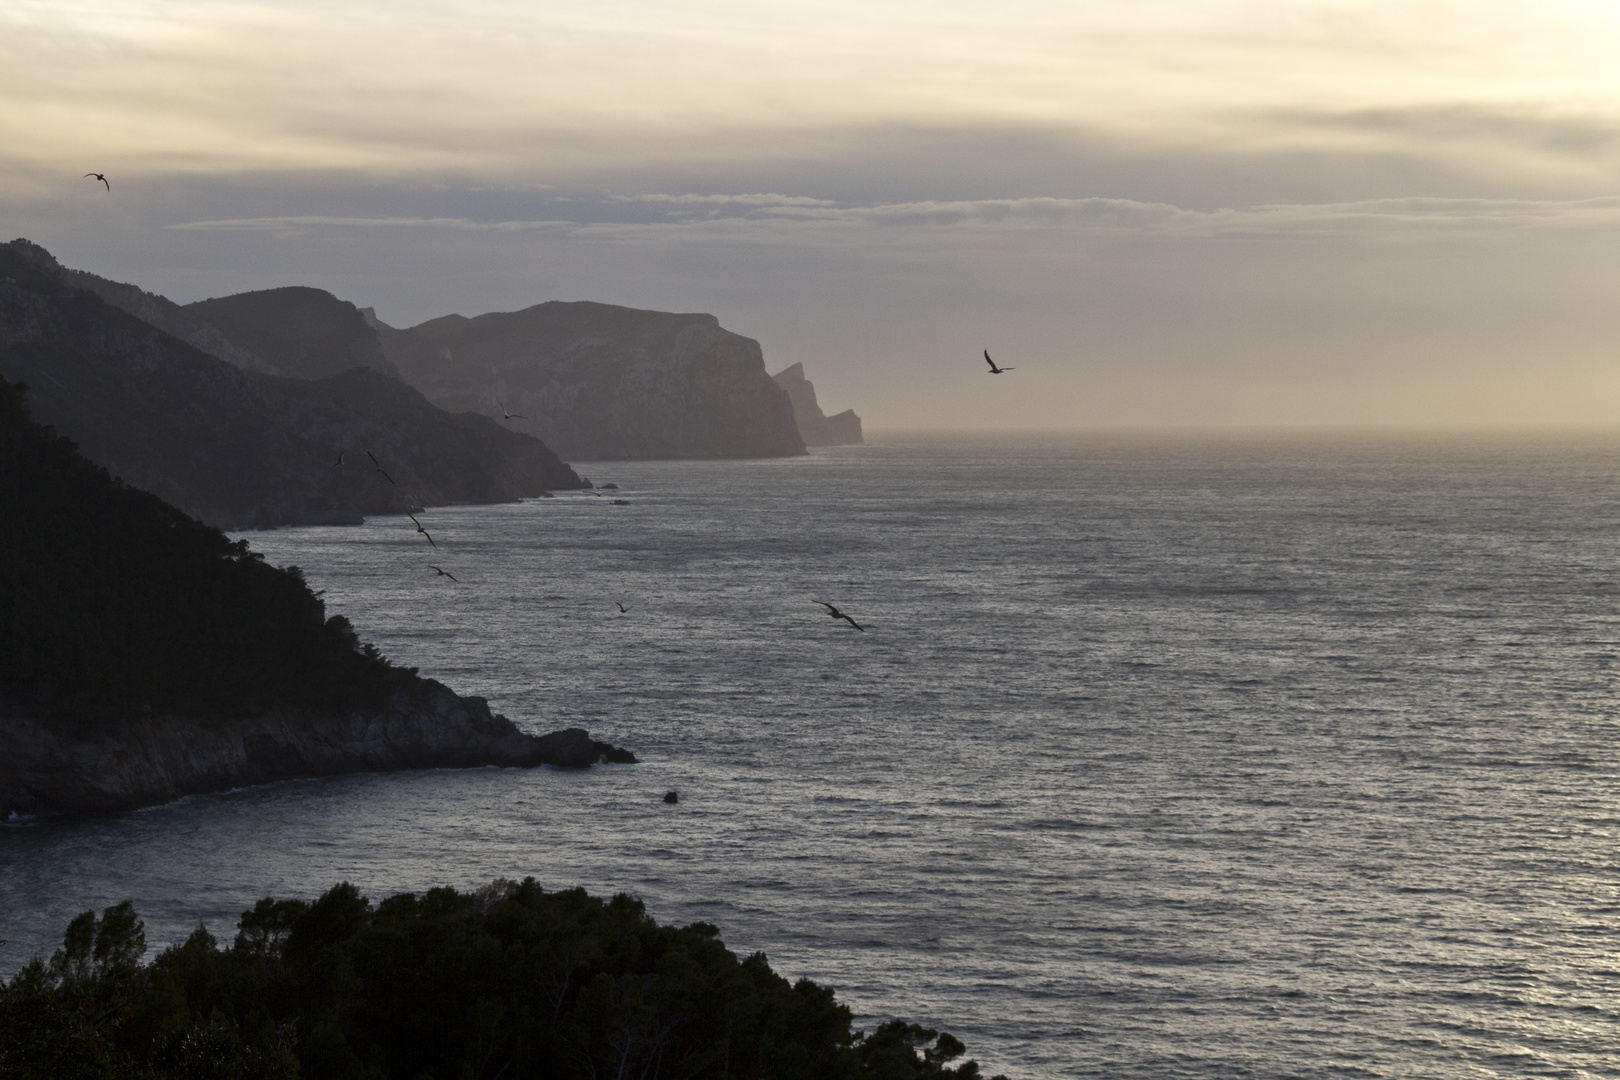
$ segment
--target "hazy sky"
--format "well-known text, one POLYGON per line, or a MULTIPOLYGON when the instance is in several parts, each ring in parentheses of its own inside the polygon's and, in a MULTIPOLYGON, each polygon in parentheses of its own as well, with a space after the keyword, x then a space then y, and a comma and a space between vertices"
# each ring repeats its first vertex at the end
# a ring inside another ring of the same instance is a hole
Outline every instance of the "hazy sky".
POLYGON ((1612 423, 1620 411, 1620 3, 1225 0, 1048 3, 546 2, 11 0, 0 6, 0 223, 77 266, 185 300, 294 282, 323 286, 398 325, 566 298, 708 312, 763 344, 771 371, 802 360, 829 411, 854 405, 871 426, 1382 423, 1612 423), (991 380, 977 355, 984 346, 1018 372, 991 380), (106 172, 112 193, 80 174, 106 172))

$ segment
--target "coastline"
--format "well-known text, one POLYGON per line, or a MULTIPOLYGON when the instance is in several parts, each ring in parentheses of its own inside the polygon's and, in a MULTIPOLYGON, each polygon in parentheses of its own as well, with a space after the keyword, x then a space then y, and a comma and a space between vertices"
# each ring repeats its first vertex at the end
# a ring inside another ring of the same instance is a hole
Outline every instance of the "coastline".
POLYGON ((46 722, 12 704, 0 704, 0 816, 122 811, 160 805, 185 797, 285 781, 358 773, 437 768, 538 767, 585 768, 600 761, 635 763, 635 754, 591 738, 583 728, 568 728, 541 736, 527 735, 477 697, 461 697, 435 681, 425 680, 415 691, 397 691, 382 710, 325 715, 283 708, 221 721, 159 716, 72 729, 46 722))

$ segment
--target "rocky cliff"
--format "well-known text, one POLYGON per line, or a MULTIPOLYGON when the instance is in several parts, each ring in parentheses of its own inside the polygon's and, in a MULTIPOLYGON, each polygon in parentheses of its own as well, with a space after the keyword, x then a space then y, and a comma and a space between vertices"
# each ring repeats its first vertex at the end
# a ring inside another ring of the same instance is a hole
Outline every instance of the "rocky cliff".
POLYGON ((46 251, 21 240, 0 246, 0 374, 29 384, 34 415, 78 441, 85 454, 134 485, 153 492, 196 517, 223 528, 355 523, 368 514, 400 513, 417 506, 508 501, 583 484, 579 477, 540 441, 479 415, 446 413, 399 380, 362 366, 319 380, 272 376, 227 363, 73 285, 46 251), (376 455, 387 475, 376 473, 366 452, 376 455))
POLYGON ((805 453, 787 394, 767 376, 759 343, 723 329, 712 315, 661 313, 587 302, 549 302, 512 313, 492 313, 469 319, 453 314, 403 331, 377 323, 384 350, 405 380, 442 408, 482 412, 498 419, 516 413, 511 426, 535 435, 569 459, 639 459, 789 456, 805 453))
POLYGON ((830 417, 823 413, 816 398, 814 386, 805 376, 802 364, 796 363, 771 378, 787 392, 792 403, 796 424, 807 446, 855 445, 864 443, 860 419, 852 408, 830 417))
POLYGON ((482 698, 458 696, 436 682, 425 681, 413 692, 399 691, 382 710, 339 713, 282 710, 208 719, 132 717, 113 724, 71 725, 45 722, 16 704, 0 702, 0 815, 122 810, 164 803, 186 795, 219 792, 263 783, 364 772, 488 766, 584 768, 599 762, 634 763, 634 754, 590 738, 583 729, 569 729, 538 737, 522 733, 506 717, 492 713, 482 698))

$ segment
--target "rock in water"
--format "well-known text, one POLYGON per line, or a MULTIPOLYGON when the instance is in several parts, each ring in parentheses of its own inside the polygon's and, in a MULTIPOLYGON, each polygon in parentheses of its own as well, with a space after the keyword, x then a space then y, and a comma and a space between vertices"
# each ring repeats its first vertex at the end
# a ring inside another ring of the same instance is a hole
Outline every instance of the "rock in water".
POLYGON ((377 323, 385 353, 407 381, 444 409, 481 412, 501 420, 504 409, 525 418, 503 421, 513 429, 533 433, 566 458, 644 459, 790 456, 805 453, 788 396, 766 373, 759 343, 723 329, 713 315, 660 313, 589 302, 548 302, 517 312, 487 314, 470 319, 452 314, 403 331, 377 323))
POLYGON ((664 795, 663 800, 666 804, 677 804, 679 800, 677 792, 673 790, 670 790, 664 795))
POLYGON ((601 763, 637 763, 636 757, 629 751, 617 748, 608 743, 592 740, 586 730, 581 728, 569 728, 540 737, 537 741, 535 763, 567 768, 584 768, 601 763))
POLYGON ((771 378, 788 393, 793 406, 796 424, 807 446, 855 445, 864 443, 860 418, 850 409, 830 417, 824 415, 818 403, 813 384, 805 377, 802 363, 796 363, 771 378))

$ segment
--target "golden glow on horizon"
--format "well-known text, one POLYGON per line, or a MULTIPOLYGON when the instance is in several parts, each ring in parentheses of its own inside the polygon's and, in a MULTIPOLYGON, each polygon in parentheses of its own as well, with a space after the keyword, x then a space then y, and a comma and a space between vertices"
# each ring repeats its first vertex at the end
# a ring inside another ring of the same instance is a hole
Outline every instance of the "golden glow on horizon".
POLYGON ((1611 129, 1620 113, 1620 8, 1600 3, 1355 3, 1189 0, 1177 3, 695 3, 236 3, 15 0, 0 12, 0 154, 15 168, 91 153, 128 171, 361 168, 499 175, 543 164, 561 174, 636 155, 724 153, 740 137, 752 143, 859 126, 1021 124, 1104 133, 1127 142, 1263 147, 1434 147, 1423 117, 1446 113, 1451 151, 1484 167, 1614 174, 1611 152, 1593 145, 1572 156, 1563 123, 1611 129), (1507 128, 1517 141, 1511 154, 1494 150, 1507 128))

